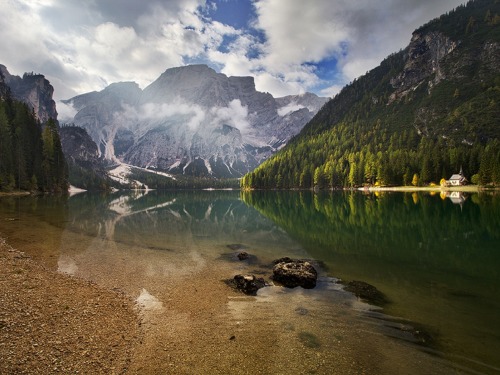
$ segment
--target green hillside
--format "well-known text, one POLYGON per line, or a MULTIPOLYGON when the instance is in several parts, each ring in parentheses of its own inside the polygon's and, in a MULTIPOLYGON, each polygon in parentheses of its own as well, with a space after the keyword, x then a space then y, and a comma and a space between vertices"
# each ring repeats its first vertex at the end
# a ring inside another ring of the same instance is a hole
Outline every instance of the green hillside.
POLYGON ((467 179, 484 184, 500 184, 500 109, 500 2, 496 0, 478 0, 467 3, 416 30, 407 48, 386 58, 379 66, 345 87, 336 97, 329 101, 295 138, 282 150, 242 179, 242 188, 309 188, 316 186, 323 188, 349 187, 368 185, 401 185, 439 183, 442 178, 448 178, 462 167, 467 179))

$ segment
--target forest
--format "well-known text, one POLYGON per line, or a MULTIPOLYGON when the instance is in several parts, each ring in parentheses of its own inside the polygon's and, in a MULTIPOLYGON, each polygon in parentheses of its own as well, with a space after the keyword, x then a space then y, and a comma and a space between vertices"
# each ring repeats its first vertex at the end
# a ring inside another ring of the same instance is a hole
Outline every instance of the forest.
POLYGON ((16 190, 39 192, 66 192, 68 188, 68 172, 60 141, 58 127, 54 120, 50 119, 42 126, 31 109, 25 103, 12 99, 7 90, 0 97, 0 191, 10 192, 16 190))
POLYGON ((440 37, 455 41, 456 49, 438 62, 443 77, 437 77, 434 71, 399 95, 395 87, 398 77, 413 77, 426 70, 426 66, 407 67, 411 56, 408 48, 386 58, 379 66, 345 87, 337 96, 330 100, 288 145, 241 180, 241 187, 245 189, 336 188, 382 185, 386 186, 439 184, 462 169, 469 182, 481 185, 500 185, 500 147, 498 123, 500 118, 500 73, 498 45, 500 41, 500 3, 492 0, 475 0, 463 5, 416 30, 413 36, 426 35, 428 39, 440 37))

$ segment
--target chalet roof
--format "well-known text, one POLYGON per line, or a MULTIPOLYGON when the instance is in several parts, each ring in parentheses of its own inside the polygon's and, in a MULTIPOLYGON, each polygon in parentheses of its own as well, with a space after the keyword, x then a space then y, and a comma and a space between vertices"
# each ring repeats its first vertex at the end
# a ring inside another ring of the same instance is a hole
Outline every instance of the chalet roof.
POLYGON ((464 179, 464 176, 463 176, 459 174, 453 174, 450 178, 449 180, 459 180, 464 179))

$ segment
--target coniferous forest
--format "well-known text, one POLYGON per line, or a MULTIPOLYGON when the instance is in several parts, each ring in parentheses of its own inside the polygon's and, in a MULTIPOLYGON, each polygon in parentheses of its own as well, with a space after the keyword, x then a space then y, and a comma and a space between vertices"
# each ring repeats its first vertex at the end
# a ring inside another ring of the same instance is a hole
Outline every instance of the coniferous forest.
POLYGON ((241 182, 242 188, 274 189, 301 188, 336 188, 372 185, 426 185, 439 182, 462 170, 470 182, 481 185, 500 184, 500 141, 499 132, 500 110, 500 53, 497 46, 500 41, 500 3, 492 0, 477 0, 460 7, 423 26, 414 32, 413 49, 408 48, 386 58, 379 66, 348 85, 322 109, 286 147, 243 178, 241 182), (453 51, 439 60, 430 60, 428 77, 419 81, 419 75, 425 76, 425 64, 421 64, 435 43, 448 43, 454 47, 453 51))
POLYGON ((57 123, 51 118, 42 126, 30 108, 26 104, 11 98, 7 91, 0 99, 0 191, 12 191, 16 190, 50 192, 64 192, 68 190, 67 169, 66 162, 62 151, 57 123))

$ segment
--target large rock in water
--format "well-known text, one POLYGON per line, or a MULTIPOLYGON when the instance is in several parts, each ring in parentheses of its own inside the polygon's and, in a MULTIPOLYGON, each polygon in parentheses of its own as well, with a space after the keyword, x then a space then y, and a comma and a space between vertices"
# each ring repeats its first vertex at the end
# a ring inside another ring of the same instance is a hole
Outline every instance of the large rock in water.
POLYGON ((273 269, 273 280, 280 283, 286 287, 293 288, 299 286, 310 290, 316 286, 317 276, 317 272, 311 263, 305 260, 297 260, 286 257, 274 261, 275 265, 273 269))

